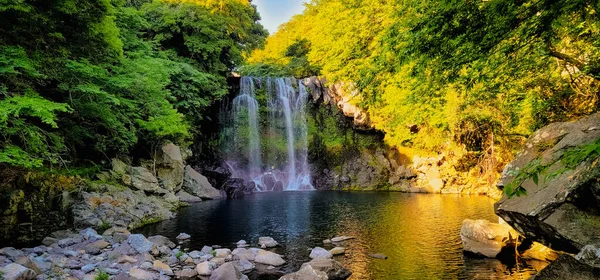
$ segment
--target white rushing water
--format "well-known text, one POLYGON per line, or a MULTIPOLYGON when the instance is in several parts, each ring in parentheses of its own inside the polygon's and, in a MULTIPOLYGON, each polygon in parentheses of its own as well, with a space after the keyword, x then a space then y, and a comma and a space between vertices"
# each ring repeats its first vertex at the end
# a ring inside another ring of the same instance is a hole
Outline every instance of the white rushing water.
POLYGON ((235 176, 254 183, 257 191, 302 190, 310 190, 314 189, 311 183, 308 161, 308 138, 306 112, 306 105, 308 101, 308 92, 300 80, 296 85, 294 78, 274 78, 258 79, 250 77, 242 77, 240 83, 240 91, 238 96, 232 101, 231 114, 235 128, 233 139, 233 143, 225 143, 234 146, 233 151, 238 152, 228 158, 227 165, 235 176), (266 95, 265 110, 269 113, 261 128, 260 123, 261 119, 259 113, 261 108, 256 95, 257 88, 262 89, 266 95), (285 141, 285 150, 278 145, 285 141))

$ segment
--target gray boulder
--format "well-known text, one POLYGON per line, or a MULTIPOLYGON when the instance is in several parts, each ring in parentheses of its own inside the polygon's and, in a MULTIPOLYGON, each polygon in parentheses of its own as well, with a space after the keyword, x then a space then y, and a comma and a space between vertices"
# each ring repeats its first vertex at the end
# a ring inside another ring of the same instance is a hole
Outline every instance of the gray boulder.
POLYGON ((599 188, 600 166, 597 157, 591 157, 575 166, 567 166, 564 159, 565 154, 573 151, 574 147, 580 147, 594 143, 600 138, 600 112, 573 122, 553 123, 535 132, 527 141, 524 148, 504 170, 499 187, 524 188, 528 194, 518 197, 514 196, 510 198, 505 195, 495 206, 495 212, 515 229, 528 238, 557 250, 576 253, 586 245, 600 246, 600 241, 595 234, 589 234, 600 230, 600 216, 588 209, 598 209, 600 198, 599 188))
POLYGON ((207 178, 202 175, 189 166, 185 166, 185 170, 183 186, 183 190, 192 195, 204 199, 220 199, 221 197, 219 190, 215 189, 209 182, 207 178))
POLYGON ((144 235, 140 234, 132 234, 128 237, 127 241, 130 246, 136 251, 141 254, 148 253, 152 252, 154 245, 153 243, 144 237, 144 235))
POLYGON ((168 192, 159 186, 158 179, 147 169, 143 167, 128 167, 128 174, 123 175, 123 182, 127 185, 133 187, 134 189, 141 190, 145 192, 160 194, 165 194, 168 192))
POLYGON ((259 239, 258 244, 262 247, 266 248, 270 248, 275 247, 279 245, 273 238, 269 237, 259 237, 259 239))

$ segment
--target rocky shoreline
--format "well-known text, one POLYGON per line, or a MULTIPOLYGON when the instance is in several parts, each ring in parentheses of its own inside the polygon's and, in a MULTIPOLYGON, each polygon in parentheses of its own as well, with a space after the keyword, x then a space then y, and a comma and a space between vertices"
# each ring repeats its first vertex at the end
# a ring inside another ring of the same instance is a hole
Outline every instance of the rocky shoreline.
MULTIPOLYGON (((17 249, 10 247, 0 249, 0 278, 5 280, 48 279, 76 279, 80 280, 129 279, 147 280, 156 279, 186 279, 239 280, 248 279, 247 273, 255 271, 261 274, 274 274, 275 269, 286 263, 285 257, 270 250, 280 245, 271 237, 260 237, 255 248, 242 239, 231 249, 219 246, 205 246, 200 250, 189 251, 186 246, 191 236, 183 233, 178 236, 176 242, 160 235, 147 237, 141 234, 131 234, 126 228, 112 227, 100 234, 89 227, 79 232, 63 231, 53 233, 50 237, 45 238, 42 245, 32 248, 17 249)), ((310 253, 311 261, 302 265, 299 271, 284 275, 278 278, 284 280, 317 279, 347 279, 352 273, 341 264, 333 259, 333 255, 345 254, 341 246, 328 251, 320 247, 314 247, 310 253)), ((344 242, 349 237, 337 237, 328 242, 344 242)))
POLYGON ((506 250, 513 253, 513 257, 538 259, 553 262, 543 270, 534 279, 600 279, 600 242, 598 238, 600 227, 600 217, 597 212, 600 207, 599 182, 600 164, 600 112, 573 122, 554 123, 535 132, 527 141, 524 148, 504 170, 499 186, 506 189, 510 196, 506 194, 495 204, 495 212, 500 218, 500 223, 485 221, 464 220, 460 234, 464 250, 491 258, 499 258, 502 252, 506 250))

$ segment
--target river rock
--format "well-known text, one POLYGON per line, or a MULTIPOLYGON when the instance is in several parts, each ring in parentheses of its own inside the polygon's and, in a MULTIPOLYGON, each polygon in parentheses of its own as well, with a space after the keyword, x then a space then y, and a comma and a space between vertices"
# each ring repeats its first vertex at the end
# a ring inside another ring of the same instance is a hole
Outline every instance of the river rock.
POLYGON ((158 247, 161 246, 165 246, 172 249, 176 247, 176 244, 173 242, 168 238, 164 236, 159 235, 155 235, 155 236, 148 237, 147 239, 154 244, 154 246, 158 247))
POLYGON ((556 260, 542 270, 535 276, 535 280, 553 280, 558 279, 581 280, 585 280, 600 279, 600 268, 590 266, 582 263, 567 254, 563 254, 556 260))
POLYGON ((194 269, 185 268, 181 270, 175 272, 176 277, 179 279, 194 279, 198 274, 196 270, 194 269))
POLYGON ((162 184, 164 188, 170 191, 176 191, 182 186, 184 175, 184 164, 182 154, 180 148, 172 143, 169 142, 163 145, 158 152, 156 156, 156 166, 158 178, 162 184))
POLYGON ((175 238, 178 240, 187 240, 191 238, 191 236, 189 234, 185 233, 181 233, 175 238))
POLYGON ((254 269, 255 267, 255 265, 251 262, 249 260, 243 259, 241 259, 238 261, 233 262, 239 270, 243 273, 248 272, 254 269))
POLYGON ((183 190, 192 195, 204 199, 221 199, 221 193, 216 189, 209 183, 208 179, 196 171, 190 166, 186 166, 185 169, 184 179, 183 186, 183 190))
POLYGON ((176 197, 182 202, 192 203, 197 202, 201 202, 202 200, 201 198, 194 196, 182 190, 180 190, 180 191, 176 193, 176 197))
POLYGON ((37 275, 34 271, 23 266, 15 263, 12 263, 0 269, 1 273, 2 271, 2 276, 4 280, 20 280, 35 279, 37 275))
POLYGON ((203 246, 203 249, 202 247, 201 252, 205 254, 209 254, 212 255, 213 247, 207 246, 203 246))
POLYGON ((282 191, 284 190, 284 186, 283 182, 279 181, 278 181, 274 184, 273 189, 273 191, 280 192, 278 191, 282 191))
POLYGON ((3 255, 14 261, 23 256, 24 256, 23 252, 12 247, 6 247, 1 249, 0 250, 0 255, 3 255))
POLYGON ((273 238, 269 237, 259 237, 259 239, 258 243, 261 247, 270 248, 275 247, 279 245, 273 238))
POLYGON ((148 253, 152 252, 154 245, 154 244, 147 239, 141 234, 132 234, 128 237, 127 241, 130 246, 136 251, 141 254, 148 253))
POLYGON ((229 257, 232 253, 230 249, 216 249, 215 252, 215 257, 218 258, 225 258, 229 257))
POLYGON ((218 267, 216 263, 208 261, 205 261, 198 264, 195 269, 199 276, 209 276, 212 274, 213 270, 217 268, 218 267))
POLYGON ((232 251, 232 254, 234 257, 235 258, 233 259, 254 261, 256 257, 257 252, 253 250, 251 250, 244 248, 237 248, 232 251))
POLYGON ((101 253, 103 249, 110 245, 111 244, 103 240, 97 240, 99 241, 92 242, 85 246, 85 249, 86 253, 94 255, 101 253))
POLYGON ((330 250, 328 251, 333 255, 340 255, 345 253, 345 248, 343 247, 336 247, 330 250))
POLYGON ((264 250, 259 250, 255 258, 255 262, 258 263, 275 266, 280 266, 284 264, 285 264, 285 260, 283 260, 282 256, 278 254, 264 250))
POLYGON ((243 179, 237 178, 230 178, 224 183, 222 187, 226 194, 227 198, 235 199, 244 197, 246 194, 248 190, 246 185, 243 179))
POLYGON ((137 268, 131 268, 129 271, 129 276, 135 279, 142 280, 147 280, 158 279, 158 275, 157 274, 143 269, 137 268))
POLYGON ((316 247, 312 249, 309 257, 313 259, 324 258, 332 258, 332 254, 328 251, 325 249, 320 247, 316 247))
POLYGON ((514 246, 514 242, 519 235, 516 231, 509 226, 504 224, 493 223, 486 220, 473 220, 467 219, 463 221, 460 234, 463 246, 463 250, 488 257, 495 258, 503 248, 510 245, 514 246))
POLYGON ((339 262, 332 259, 316 258, 307 263, 303 263, 302 267, 309 266, 318 271, 324 272, 327 276, 329 280, 340 280, 347 279, 352 273, 339 262))
POLYGON ((599 232, 600 215, 587 209, 596 209, 600 200, 598 179, 600 175, 599 159, 592 157, 570 170, 561 159, 565 153, 575 147, 590 144, 600 138, 600 112, 573 122, 553 123, 533 133, 526 142, 524 150, 518 153, 514 160, 506 166, 499 183, 499 187, 519 186, 526 190, 527 195, 509 198, 505 195, 495 205, 495 212, 514 228, 527 238, 544 244, 556 250, 576 253, 586 245, 600 246, 600 239, 590 232, 599 232), (525 169, 530 170, 534 169, 540 171, 533 174, 527 175, 525 180, 518 180, 517 176, 525 169))
POLYGON ((243 275, 239 269, 233 264, 233 263, 229 262, 222 265, 213 271, 209 279, 210 280, 239 280, 248 279, 247 276, 243 275))
POLYGON ((279 280, 327 280, 328 278, 327 274, 321 271, 316 270, 309 265, 310 266, 305 266, 303 265, 299 271, 282 276, 279 280))
POLYGON ((166 264, 158 260, 156 260, 153 262, 153 266, 152 266, 154 270, 160 272, 161 274, 168 275, 173 275, 173 272, 171 268, 166 264))

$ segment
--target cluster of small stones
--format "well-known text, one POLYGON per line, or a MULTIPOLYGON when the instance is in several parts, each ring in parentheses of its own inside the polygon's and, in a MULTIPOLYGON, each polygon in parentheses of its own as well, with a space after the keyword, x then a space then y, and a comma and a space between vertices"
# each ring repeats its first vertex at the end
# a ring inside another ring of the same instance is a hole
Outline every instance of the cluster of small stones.
MULTIPOLYGON (((282 256, 268 250, 279 245, 272 237, 260 237, 257 244, 262 248, 251 248, 246 241, 240 240, 233 250, 216 246, 204 246, 201 250, 189 251, 181 247, 192 237, 184 232, 177 237, 178 245, 166 237, 158 235, 146 238, 143 234, 131 234, 126 228, 114 227, 107 230, 101 235, 91 228, 84 229, 78 233, 66 231, 56 232, 50 237, 45 238, 42 245, 32 248, 17 249, 10 247, 0 249, 0 274, 4 280, 39 279, 138 279, 142 280, 159 279, 185 279, 234 280, 249 279, 245 274, 257 269, 275 270, 286 263, 282 256)), ((300 271, 283 276, 279 279, 307 279, 303 273, 313 272, 323 279, 347 279, 351 273, 338 262, 332 259, 333 255, 344 254, 344 248, 335 248, 329 251, 316 247, 311 252, 312 261, 303 265, 300 271)))

